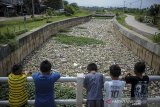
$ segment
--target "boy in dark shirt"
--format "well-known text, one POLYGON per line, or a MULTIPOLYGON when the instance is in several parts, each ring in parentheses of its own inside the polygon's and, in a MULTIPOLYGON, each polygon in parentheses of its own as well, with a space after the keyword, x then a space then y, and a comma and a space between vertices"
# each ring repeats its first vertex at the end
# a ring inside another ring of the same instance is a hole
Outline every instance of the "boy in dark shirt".
POLYGON ((135 76, 134 76, 129 73, 126 75, 125 74, 124 81, 125 79, 126 83, 131 84, 131 99, 133 100, 137 100, 141 101, 140 104, 137 105, 142 105, 140 106, 145 105, 146 107, 146 104, 144 104, 148 96, 148 89, 149 77, 145 75, 142 74, 146 71, 145 70, 146 67, 144 62, 137 62, 134 67, 134 70, 135 76))

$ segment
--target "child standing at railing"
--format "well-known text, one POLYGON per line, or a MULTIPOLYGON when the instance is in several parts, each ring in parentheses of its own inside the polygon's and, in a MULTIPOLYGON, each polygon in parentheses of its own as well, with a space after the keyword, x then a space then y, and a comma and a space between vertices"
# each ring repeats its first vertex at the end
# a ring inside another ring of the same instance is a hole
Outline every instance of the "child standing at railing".
POLYGON ((127 82, 125 83, 131 84, 131 99, 133 103, 132 105, 134 106, 138 106, 138 105, 142 107, 146 107, 147 105, 146 100, 148 96, 148 89, 149 77, 146 75, 144 75, 142 74, 146 71, 145 70, 146 67, 144 62, 137 62, 134 67, 134 70, 135 76, 131 75, 131 73, 127 73, 123 79, 127 82))
POLYGON ((121 74, 121 68, 117 65, 113 65, 111 66, 110 67, 110 74, 112 81, 106 81, 104 85, 105 94, 104 103, 104 107, 122 107, 122 101, 121 99, 123 90, 125 86, 125 82, 120 80, 119 81, 119 77, 121 74))
POLYGON ((84 85, 85 89, 86 87, 87 95, 87 107, 103 107, 103 96, 102 92, 104 81, 103 75, 102 74, 97 72, 97 65, 95 63, 91 63, 87 66, 87 70, 90 72, 86 75, 85 74, 84 85))
POLYGON ((33 73, 32 76, 34 80, 35 86, 35 107, 56 107, 54 100, 54 83, 60 78, 60 74, 56 72, 51 72, 51 63, 47 60, 43 61, 40 65, 40 71, 42 72, 37 73, 33 73))
POLYGON ((18 64, 16 64, 12 67, 12 71, 10 75, 9 73, 8 81, 9 89, 9 105, 12 107, 25 107, 26 102, 27 104, 28 96, 26 88, 26 83, 27 75, 22 73, 23 68, 22 65, 18 64))

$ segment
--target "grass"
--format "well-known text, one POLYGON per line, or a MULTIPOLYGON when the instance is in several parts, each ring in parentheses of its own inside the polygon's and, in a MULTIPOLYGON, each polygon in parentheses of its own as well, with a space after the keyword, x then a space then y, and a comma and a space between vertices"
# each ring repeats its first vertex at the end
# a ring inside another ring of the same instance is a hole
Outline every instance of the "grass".
POLYGON ((127 24, 126 24, 125 20, 126 16, 124 15, 120 15, 117 19, 117 20, 119 23, 127 28, 132 30, 132 27, 127 24))
MULTIPOLYGON (((48 23, 59 21, 65 19, 77 17, 89 15, 90 14, 85 11, 81 11, 72 16, 67 16, 63 15, 59 16, 54 16, 50 18, 42 17, 37 17, 33 19, 32 18, 28 18, 26 22, 26 28, 28 29, 25 29, 24 23, 23 19, 15 20, 1 21, 0 24, 0 43, 2 44, 6 43, 4 44, 11 44, 8 42, 8 38, 10 38, 6 36, 9 36, 5 34, 15 34, 13 35, 17 36, 31 30, 44 25, 48 23)), ((15 39, 14 37, 13 39, 15 39)))
MULTIPOLYGON (((12 32, 18 31, 20 30, 24 30, 24 23, 22 19, 20 20, 16 20, 6 21, 2 21, 0 25, 0 29, 1 33, 12 32)), ((32 20, 30 17, 28 20, 27 18, 26 25, 28 31, 29 31, 45 24, 46 24, 47 19, 43 18, 45 19, 39 20, 32 20)), ((70 17, 62 16, 55 16, 57 17, 53 17, 48 20, 53 22, 57 21, 62 20, 70 17)))
POLYGON ((62 29, 58 32, 65 33, 71 32, 71 30, 69 29, 62 29))
POLYGON ((79 27, 76 28, 80 29, 86 29, 88 28, 84 27, 79 26, 79 27))
POLYGON ((54 38, 55 40, 63 44, 72 45, 82 46, 86 45, 99 44, 104 44, 104 42, 100 40, 92 39, 94 38, 81 37, 69 36, 65 34, 57 34, 57 37, 54 38))
POLYGON ((154 41, 152 42, 159 43, 160 43, 160 33, 158 34, 153 36, 152 40, 154 41))
MULTIPOLYGON (((66 15, 58 16, 54 16, 48 19, 44 17, 37 17, 34 19, 31 18, 27 19, 26 24, 27 30, 29 31, 38 27, 46 24, 47 20, 50 24, 50 22, 54 22, 69 18, 84 16, 88 15, 90 14, 84 11, 81 11, 77 13, 72 16, 64 16, 66 15)), ((2 33, 9 32, 13 32, 21 30, 24 30, 24 23, 23 19, 19 19, 21 20, 15 20, 5 21, 1 21, 0 24, 0 32, 2 33)))

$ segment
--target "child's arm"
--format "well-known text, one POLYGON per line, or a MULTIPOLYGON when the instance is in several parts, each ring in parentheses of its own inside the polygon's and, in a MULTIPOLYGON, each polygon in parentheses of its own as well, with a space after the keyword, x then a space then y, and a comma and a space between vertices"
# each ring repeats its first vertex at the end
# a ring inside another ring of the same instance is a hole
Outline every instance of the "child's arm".
POLYGON ((126 81, 126 83, 131 83, 133 79, 133 75, 129 72, 123 75, 121 80, 126 81))
POLYGON ((32 74, 32 72, 30 71, 24 71, 24 72, 27 76, 31 76, 32 74))
POLYGON ((84 88, 88 89, 87 88, 87 83, 88 79, 87 81, 87 76, 85 76, 83 84, 84 88))

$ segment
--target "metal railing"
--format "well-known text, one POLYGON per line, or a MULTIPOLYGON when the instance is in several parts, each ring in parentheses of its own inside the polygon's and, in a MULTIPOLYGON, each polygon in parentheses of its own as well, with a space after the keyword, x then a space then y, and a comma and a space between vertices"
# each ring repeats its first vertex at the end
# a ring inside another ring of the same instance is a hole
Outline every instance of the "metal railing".
MULTIPOLYGON (((57 99, 54 101, 58 104, 73 104, 77 106, 75 107, 82 107, 82 106, 86 101, 86 99, 83 99, 83 93, 82 95, 83 85, 84 75, 82 74, 77 74, 77 77, 62 77, 56 82, 77 82, 76 91, 76 99, 57 99)), ((146 100, 150 103, 160 103, 160 97, 156 97, 158 98, 149 98, 146 100)), ((149 76, 149 80, 152 81, 160 81, 160 76, 149 76)), ((0 77, 0 83, 3 83, 8 81, 8 77, 0 77)), ((9 104, 8 100, 0 100, 0 105, 7 105, 9 104)), ((36 101, 32 100, 28 100, 28 104, 30 105, 34 105, 34 102, 36 101)), ((27 77, 27 82, 33 82, 33 78, 31 77, 27 77)), ((106 76, 105 79, 105 81, 109 81, 112 79, 108 76, 106 76)), ((129 98, 123 98, 122 100, 128 101, 131 99, 129 98)))

